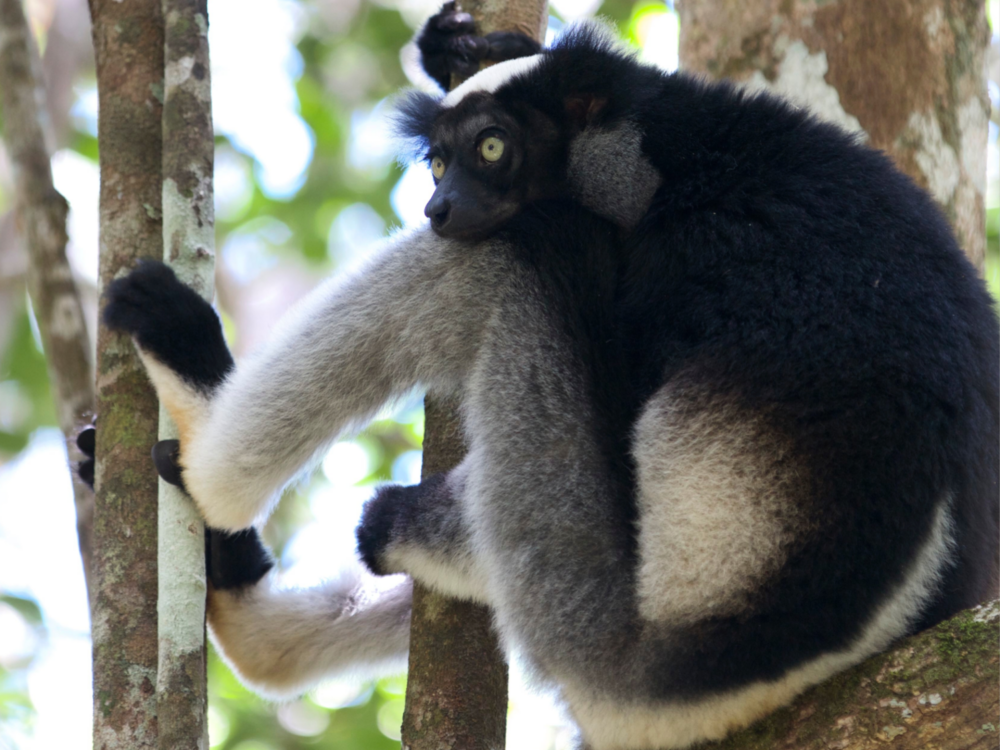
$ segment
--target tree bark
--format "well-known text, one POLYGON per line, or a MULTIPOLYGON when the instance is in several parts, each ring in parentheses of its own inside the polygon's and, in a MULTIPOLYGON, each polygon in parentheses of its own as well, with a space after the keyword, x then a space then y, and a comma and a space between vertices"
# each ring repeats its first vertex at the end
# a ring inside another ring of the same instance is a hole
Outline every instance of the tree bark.
POLYGON ((714 77, 724 77, 768 88, 810 108, 816 114, 862 134, 871 146, 885 151, 901 169, 932 194, 945 211, 967 256, 982 274, 985 252, 985 158, 989 107, 984 70, 989 36, 983 0, 836 0, 821 3, 810 0, 758 0, 741 4, 720 0, 684 0, 678 3, 681 21, 680 67, 714 77))
MULTIPOLYGON (((50 159, 41 123, 46 114, 45 91, 38 55, 19 0, 0 0, 0 97, 2 101, 6 142, 15 173, 18 219, 27 241, 29 290, 43 343, 58 417, 72 466, 84 458, 76 445, 76 435, 94 416, 94 395, 89 340, 80 298, 66 257, 68 203, 53 187, 50 159)), ((91 578, 92 554, 93 492, 71 471, 76 509, 78 540, 88 592, 93 601, 91 578)))
MULTIPOLYGON (((155 686, 157 679, 157 478, 148 453, 157 435, 158 403, 128 336, 98 328, 97 382, 99 423, 97 432, 94 549, 95 599, 93 625, 94 689, 94 747, 104 749, 157 747, 155 686)), ((164 32, 160 5, 156 2, 118 2, 114 0, 90 0, 99 97, 100 201, 100 287, 131 269, 139 258, 162 258, 161 190, 161 134, 164 32)))
POLYGON ((721 742, 706 745, 703 750, 870 750, 889 747, 895 750, 996 750, 1000 712, 1000 653, 996 647, 1000 634, 1000 600, 961 613, 950 620, 902 642, 892 649, 806 692, 791 705, 721 742))
MULTIPOLYGON (((162 0, 165 27, 162 183, 164 261, 172 266, 179 279, 211 301, 214 288, 214 233, 213 176, 214 144, 212 127, 207 5, 206 0, 162 0)), ((203 522, 191 499, 177 487, 159 481, 158 602, 159 653, 157 691, 157 710, 160 748, 208 748, 205 619, 206 578, 203 522)), ((159 439, 178 438, 175 426, 161 405, 159 439)))

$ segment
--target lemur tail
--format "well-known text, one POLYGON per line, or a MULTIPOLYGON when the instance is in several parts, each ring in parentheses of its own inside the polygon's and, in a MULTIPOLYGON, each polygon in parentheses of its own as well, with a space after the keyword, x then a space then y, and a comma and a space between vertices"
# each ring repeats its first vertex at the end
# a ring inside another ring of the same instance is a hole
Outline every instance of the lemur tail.
POLYGON ((378 578, 359 570, 346 571, 340 579, 309 589, 277 589, 269 576, 255 586, 228 590, 210 589, 208 604, 209 629, 216 647, 245 684, 259 694, 276 699, 289 698, 304 692, 325 677, 343 673, 369 678, 403 671, 408 648, 412 592, 411 580, 400 576, 378 578))

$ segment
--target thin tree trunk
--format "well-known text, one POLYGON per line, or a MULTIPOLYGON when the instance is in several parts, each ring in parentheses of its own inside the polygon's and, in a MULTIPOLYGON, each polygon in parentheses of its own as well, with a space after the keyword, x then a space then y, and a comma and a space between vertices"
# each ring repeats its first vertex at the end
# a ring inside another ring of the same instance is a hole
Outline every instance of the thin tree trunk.
MULTIPOLYGON (((165 91, 163 111, 163 183, 162 192, 164 261, 171 265, 180 279, 211 301, 214 287, 213 137, 206 0, 162 0, 165 29, 165 91)), ((160 748, 195 748, 208 749, 205 623, 206 578, 203 521, 189 497, 179 489, 161 480, 159 484, 159 610, 159 649, 157 697, 160 748)), ((159 439, 177 438, 176 427, 161 405, 159 439)))
MULTIPOLYGON (((402 746, 408 750, 495 750, 505 745, 507 704, 507 665, 486 607, 445 597, 419 585, 414 586, 406 703, 402 727, 402 746)), ((422 476, 426 477, 455 467, 466 453, 456 402, 427 396, 422 476)), ((498 30, 517 30, 541 40, 547 23, 546 0, 509 0, 505 2, 467 0, 462 7, 476 18, 481 35, 498 30)))
POLYGON ((756 0, 740 4, 724 0, 684 0, 678 3, 681 21, 680 61, 682 69, 762 85, 805 105, 820 116, 863 134, 871 146, 886 151, 900 168, 928 190, 943 207, 968 257, 982 273, 985 251, 984 219, 985 163, 989 105, 984 74, 989 35, 983 0, 909 0, 905 2, 873 2, 869 0, 837 0, 819 3, 812 0, 756 0))
MULTIPOLYGON (((94 416, 94 396, 89 340, 80 299, 66 256, 66 220, 68 205, 53 185, 50 161, 41 123, 45 115, 45 91, 38 56, 19 0, 0 0, 0 96, 2 100, 6 141, 16 178, 15 190, 19 223, 26 236, 29 260, 29 289, 45 351, 50 380, 60 425, 72 465, 84 458, 76 445, 75 436, 94 416)), ((92 533, 94 501, 93 492, 72 472, 77 521, 77 535, 89 596, 93 596, 91 583, 92 533)))
MULTIPOLYGON (((155 686, 157 681, 157 478, 148 453, 157 436, 158 403, 128 336, 109 333, 102 325, 98 330, 97 384, 99 417, 96 452, 96 501, 94 531, 94 574, 95 596, 93 624, 94 686, 94 748, 111 750, 157 747, 155 686)), ((115 0, 90 0, 99 97, 100 201, 100 281, 102 289, 115 278, 131 269, 139 258, 162 258, 161 190, 161 132, 164 34, 161 10, 158 2, 119 2, 115 0)))

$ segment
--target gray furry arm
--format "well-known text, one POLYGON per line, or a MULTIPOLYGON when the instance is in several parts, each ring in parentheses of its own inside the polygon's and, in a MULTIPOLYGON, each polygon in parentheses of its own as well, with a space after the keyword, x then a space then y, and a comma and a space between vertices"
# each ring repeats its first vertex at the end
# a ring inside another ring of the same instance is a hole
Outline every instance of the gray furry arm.
POLYGON ((183 450, 185 485, 212 527, 230 530, 245 528, 266 513, 289 480, 320 450, 343 431, 363 425, 388 401, 418 385, 446 391, 458 387, 467 373, 504 281, 496 267, 499 254, 487 246, 454 243, 424 231, 395 238, 363 271, 343 281, 336 278, 320 287, 282 321, 268 342, 235 369, 211 400, 206 417, 183 450))

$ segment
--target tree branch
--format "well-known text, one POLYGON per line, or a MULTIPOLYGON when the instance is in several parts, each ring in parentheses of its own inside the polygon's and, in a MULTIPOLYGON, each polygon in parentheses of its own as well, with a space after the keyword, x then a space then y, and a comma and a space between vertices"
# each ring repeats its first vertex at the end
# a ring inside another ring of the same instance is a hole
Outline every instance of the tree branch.
MULTIPOLYGON (((211 301, 214 277, 213 137, 206 0, 162 0, 165 29, 165 65, 163 122, 162 189, 164 261, 171 265, 180 279, 211 301)), ((191 499, 179 489, 161 480, 159 484, 158 620, 159 648, 157 698, 160 748, 208 748, 205 625, 206 578, 203 522, 191 499)), ((175 426, 161 405, 159 439, 178 438, 175 426)))
POLYGON ((708 744, 702 750, 871 750, 888 747, 898 750, 993 750, 997 748, 1000 710, 1000 655, 997 645, 1000 634, 1000 600, 961 613, 940 625, 905 640, 892 649, 808 691, 791 705, 721 742, 708 744))
MULTIPOLYGON (((94 684, 94 750, 134 750, 157 747, 155 686, 157 677, 157 478, 148 454, 157 434, 158 402, 129 338, 99 326, 97 368, 99 425, 97 432, 95 483, 94 562, 95 595, 93 624, 94 684)), ((163 22, 159 2, 90 1, 99 100, 100 202, 100 280, 102 288, 135 266, 139 258, 160 259, 163 255, 161 212, 161 127, 163 88, 163 22)))
MULTIPOLYGON (((0 89, 4 114, 5 138, 14 169, 19 224, 26 235, 29 259, 28 275, 29 289, 45 351, 50 381, 59 421, 72 465, 84 458, 75 444, 75 436, 94 416, 94 394, 89 340, 80 299, 65 252, 67 240, 66 223, 68 203, 54 188, 49 157, 41 124, 45 111, 45 93, 38 56, 19 0, 0 0, 0 89)), ((88 590, 92 602, 91 570, 94 499, 91 490, 72 472, 77 521, 77 535, 88 590)))

